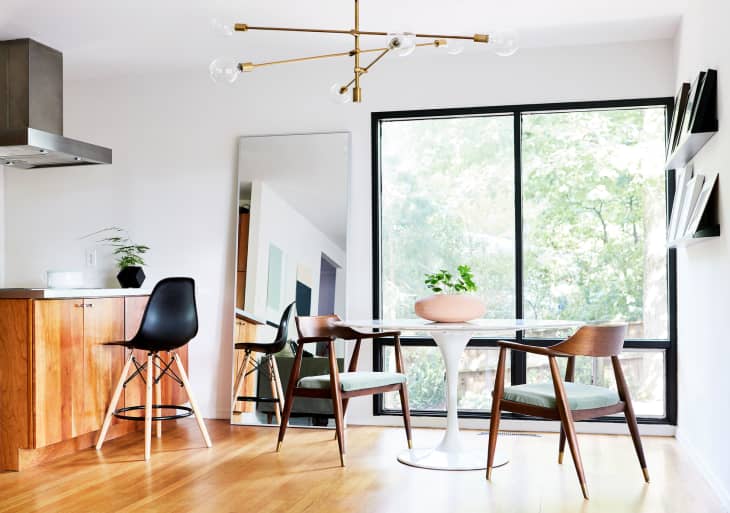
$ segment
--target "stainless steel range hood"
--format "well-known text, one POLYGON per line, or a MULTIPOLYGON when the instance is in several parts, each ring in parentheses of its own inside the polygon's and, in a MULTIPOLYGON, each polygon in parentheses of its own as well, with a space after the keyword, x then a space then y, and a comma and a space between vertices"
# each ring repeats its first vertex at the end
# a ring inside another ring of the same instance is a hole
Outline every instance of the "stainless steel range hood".
POLYGON ((61 53, 29 38, 9 41, 0 41, 0 165, 26 169, 101 164, 112 163, 112 149, 72 139, 63 136, 63 59, 61 53))

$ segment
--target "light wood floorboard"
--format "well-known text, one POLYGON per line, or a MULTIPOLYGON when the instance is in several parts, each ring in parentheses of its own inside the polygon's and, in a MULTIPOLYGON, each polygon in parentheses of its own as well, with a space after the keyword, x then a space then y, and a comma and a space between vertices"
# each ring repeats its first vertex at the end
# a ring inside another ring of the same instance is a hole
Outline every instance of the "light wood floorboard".
MULTIPOLYGON (((508 453, 512 463, 494 470, 492 483, 486 482, 483 472, 439 472, 408 467, 396 462, 396 455, 407 445, 402 428, 349 427, 347 468, 340 468, 337 447, 331 431, 290 428, 280 454, 274 453, 276 430, 271 428, 230 426, 226 421, 207 421, 214 447, 207 450, 193 421, 185 420, 174 426, 167 424, 162 439, 153 438, 152 459, 145 464, 143 433, 137 432, 108 442, 100 452, 91 449, 21 473, 0 472, 0 512, 52 511, 57 512, 313 512, 340 513, 507 512, 511 513, 594 512, 618 513, 623 512, 721 512, 720 503, 673 438, 643 437, 652 483, 645 485, 629 436, 578 435, 592 500, 584 502, 569 454, 561 467, 557 462, 558 435, 520 436, 501 436, 497 446, 508 453)), ((424 447, 438 443, 439 430, 414 430, 414 445, 424 447)), ((486 459, 487 436, 470 430, 465 434, 470 444, 483 450, 486 459)))

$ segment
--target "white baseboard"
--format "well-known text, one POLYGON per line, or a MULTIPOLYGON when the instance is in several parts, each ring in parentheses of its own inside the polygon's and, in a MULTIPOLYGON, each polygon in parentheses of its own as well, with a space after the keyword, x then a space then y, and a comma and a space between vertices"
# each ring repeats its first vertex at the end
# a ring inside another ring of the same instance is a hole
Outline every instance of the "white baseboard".
POLYGON ((710 468, 696 449, 693 443, 686 437, 681 429, 676 433, 676 438, 690 458, 695 467, 708 483, 718 498, 724 510, 730 512, 730 490, 727 484, 722 481, 710 468))
MULTIPOLYGON (((558 421, 525 420, 503 419, 500 423, 500 431, 549 432, 559 432, 559 425, 558 421)), ((592 422, 576 422, 576 429, 578 433, 603 434, 628 434, 628 429, 626 423, 592 422)), ((348 425, 369 425, 398 427, 403 425, 402 417, 398 416, 373 416, 367 419, 350 418, 348 425)), ((653 436, 675 436, 676 426, 654 424, 639 424, 640 435, 653 436)), ((413 417, 412 422, 413 427, 441 428, 445 429, 447 420, 443 417, 413 417)), ((462 429, 468 429, 489 430, 489 419, 459 419, 459 424, 462 429)))

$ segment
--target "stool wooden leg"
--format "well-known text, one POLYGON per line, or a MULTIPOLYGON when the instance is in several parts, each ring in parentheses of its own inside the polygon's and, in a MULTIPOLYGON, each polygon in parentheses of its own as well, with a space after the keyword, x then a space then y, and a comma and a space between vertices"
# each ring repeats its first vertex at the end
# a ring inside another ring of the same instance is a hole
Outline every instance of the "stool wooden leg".
MULTIPOLYGON (((155 382, 155 404, 160 405, 162 402, 161 385, 162 371, 160 370, 158 374, 156 379, 160 381, 155 382)), ((162 421, 155 421, 156 435, 157 439, 162 437, 162 421)), ((156 416, 162 416, 162 409, 156 409, 156 416)))
POLYGON ((189 400, 192 409, 199 428, 204 439, 206 446, 210 448, 212 445, 206 426, 197 406, 191 390, 187 375, 183 366, 178 357, 177 353, 173 353, 173 359, 174 359, 189 400))
POLYGON ((146 397, 145 406, 145 461, 149 460, 151 456, 152 419, 152 397, 154 376, 153 367, 154 358, 152 353, 148 353, 147 362, 146 397))
POLYGON ((274 403, 274 411, 278 425, 281 423, 281 396, 280 398, 278 387, 277 388, 274 372, 274 366, 273 361, 271 356, 269 356, 268 361, 269 372, 270 382, 270 386, 272 393, 272 398, 275 398, 277 402, 274 403))
MULTIPOLYGON (((274 377, 277 392, 277 396, 279 400, 279 409, 283 412, 285 396, 284 394, 277 363, 275 356, 271 354, 271 359, 274 377)), ((279 424, 281 421, 279 418, 279 424)))
POLYGON ((245 378, 251 357, 251 351, 246 351, 244 355, 244 359, 241 366, 238 371, 237 374, 233 390, 232 405, 232 410, 235 411, 236 410, 237 398, 239 394, 240 388, 245 378))
POLYGON ((118 403, 122 391, 124 387, 124 383, 129 372, 132 362, 133 355, 130 351, 130 355, 125 364, 112 396, 111 401, 106 413, 102 428, 99 434, 96 445, 96 449, 100 450, 103 445, 111 423, 112 417, 118 403))

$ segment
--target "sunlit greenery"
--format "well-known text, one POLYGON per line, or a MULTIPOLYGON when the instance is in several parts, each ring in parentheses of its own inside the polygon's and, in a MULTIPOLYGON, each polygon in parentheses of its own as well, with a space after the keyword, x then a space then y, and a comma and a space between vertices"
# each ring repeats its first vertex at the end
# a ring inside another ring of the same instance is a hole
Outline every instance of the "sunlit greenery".
MULTIPOLYGON (((524 317, 589 321, 620 320, 629 322, 631 338, 667 339, 666 252, 664 248, 666 200, 663 171, 665 116, 663 108, 527 114, 522 118, 522 190, 524 317)), ((422 277, 435 269, 452 269, 468 261, 490 318, 515 318, 515 223, 513 119, 511 115, 485 117, 392 121, 382 125, 382 313, 385 318, 414 317, 413 301, 430 293, 422 277)), ((436 350, 414 352, 410 355, 411 397, 413 407, 443 406, 443 364, 436 350)), ((654 382, 647 378, 645 387, 654 386, 654 382)), ((487 393, 481 405, 485 407, 489 400, 487 393)), ((657 395, 646 389, 644 396, 657 395)))

